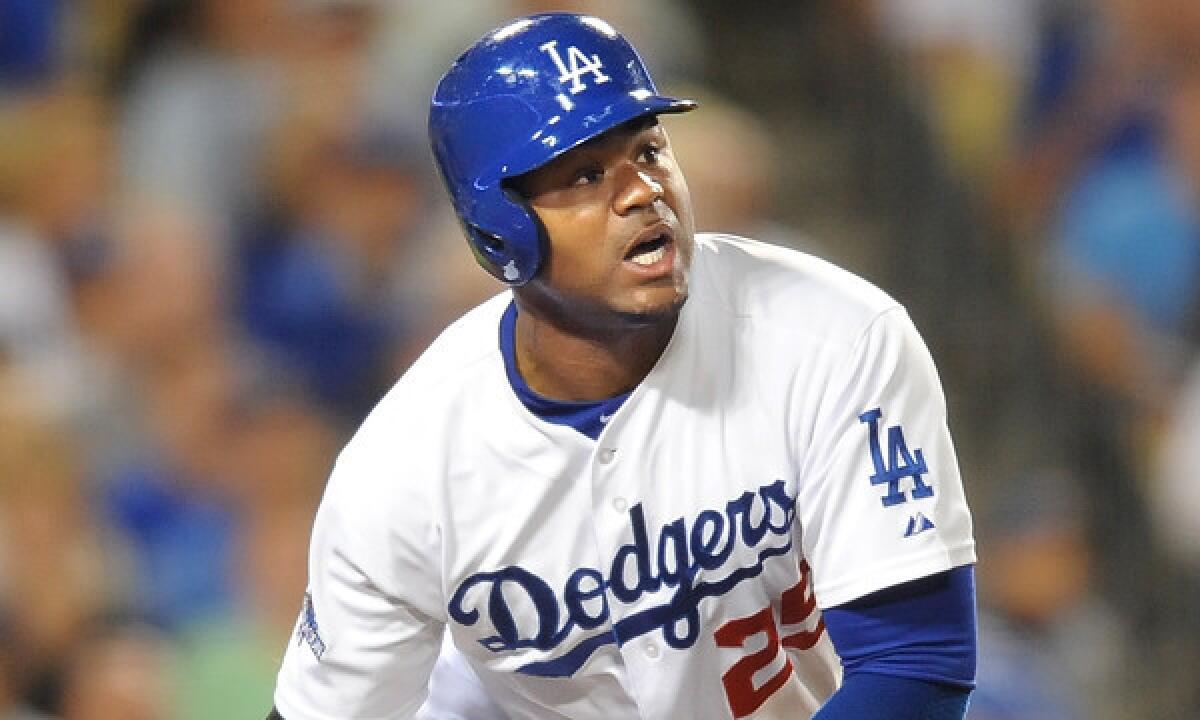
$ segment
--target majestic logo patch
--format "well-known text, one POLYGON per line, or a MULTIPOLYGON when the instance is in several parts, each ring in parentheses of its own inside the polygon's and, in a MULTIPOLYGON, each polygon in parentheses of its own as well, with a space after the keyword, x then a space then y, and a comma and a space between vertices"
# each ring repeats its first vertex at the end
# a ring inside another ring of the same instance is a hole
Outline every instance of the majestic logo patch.
POLYGON ((557 41, 553 40, 540 45, 539 49, 548 54, 558 69, 560 74, 558 79, 560 83, 571 83, 568 89, 571 95, 575 95, 587 88, 582 79, 583 75, 591 73, 595 84, 602 84, 608 82, 611 78, 603 73, 603 65, 598 54, 594 54, 589 58, 575 46, 568 46, 566 62, 562 57, 557 48, 557 41))
POLYGON ((928 530, 935 528, 935 524, 922 513, 918 512, 914 516, 910 517, 904 535, 905 538, 914 536, 928 530))
POLYGON ((520 565, 469 575, 458 587, 447 605, 451 619, 467 627, 487 618, 496 633, 478 641, 494 653, 529 648, 550 652, 564 643, 576 628, 586 631, 601 627, 610 619, 609 596, 626 607, 665 589, 672 591, 659 603, 626 615, 599 632, 578 640, 575 645, 552 659, 528 663, 516 669, 521 673, 547 677, 569 677, 579 670, 596 649, 611 643, 621 645, 650 632, 660 632, 665 643, 678 650, 693 647, 701 631, 699 605, 705 598, 726 595, 741 582, 761 575, 766 559, 791 552, 795 501, 780 480, 728 501, 723 510, 704 510, 692 519, 680 517, 649 533, 641 502, 628 509, 632 541, 619 547, 606 571, 585 567, 578 568, 568 577, 560 593, 542 578, 520 565), (732 567, 738 547, 751 550, 751 564, 732 567), (706 579, 697 580, 703 570, 706 579))
POLYGON ((317 660, 320 661, 326 649, 326 645, 320 636, 311 594, 306 592, 304 597, 297 630, 297 640, 307 643, 317 660))
POLYGON ((911 454, 900 425, 888 427, 888 463, 885 463, 881 447, 879 422, 882 415, 880 407, 860 414, 859 421, 868 425, 869 448, 875 472, 870 478, 871 485, 887 485, 887 492, 881 499, 883 506, 889 507, 906 502, 908 498, 900 488, 900 480, 911 476, 913 485, 911 496, 916 499, 934 496, 934 489, 923 482, 922 476, 929 472, 923 452, 919 447, 911 454))

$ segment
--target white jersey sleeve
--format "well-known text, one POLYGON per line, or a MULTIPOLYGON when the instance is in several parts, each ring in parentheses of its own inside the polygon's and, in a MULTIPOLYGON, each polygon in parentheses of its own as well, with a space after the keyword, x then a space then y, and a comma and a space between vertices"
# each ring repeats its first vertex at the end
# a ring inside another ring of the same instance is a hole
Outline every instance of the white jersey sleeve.
POLYGON ((416 715, 416 720, 507 720, 507 716, 493 701, 478 676, 465 657, 453 643, 451 634, 447 632, 443 639, 440 653, 429 684, 429 695, 424 705, 416 715))
POLYGON ((815 594, 821 607, 836 606, 884 588, 974 562, 975 558, 970 516, 947 424, 945 400, 933 361, 917 331, 901 306, 894 306, 876 315, 852 346, 847 357, 837 358, 830 367, 807 454, 797 504, 802 546, 813 570, 815 594))
MULTIPOLYGON (((387 477, 369 451, 370 438, 359 438, 353 441, 338 461, 317 514, 310 547, 309 585, 299 619, 278 676, 274 704, 287 720, 341 720, 345 718, 413 718, 426 698, 428 681, 440 647, 444 618, 439 617, 440 585, 426 565, 437 539, 422 517, 420 490, 405 492, 403 480, 387 477)), ((371 428, 366 426, 360 435, 371 435, 371 428)))

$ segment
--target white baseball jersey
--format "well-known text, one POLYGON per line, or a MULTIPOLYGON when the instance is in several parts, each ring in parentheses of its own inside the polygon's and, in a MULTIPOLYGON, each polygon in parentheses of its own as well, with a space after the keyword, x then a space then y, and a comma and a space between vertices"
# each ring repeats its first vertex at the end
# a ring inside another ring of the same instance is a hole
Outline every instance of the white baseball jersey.
POLYGON ((947 426, 943 393, 929 354, 902 307, 861 279, 810 256, 740 238, 702 233, 698 236, 689 293, 673 337, 658 363, 593 440, 569 427, 540 420, 520 402, 506 377, 497 326, 512 296, 507 292, 473 310, 445 331, 376 407, 338 459, 316 519, 311 549, 309 595, 277 682, 276 705, 287 720, 414 717, 424 700, 444 629, 496 708, 511 718, 808 718, 836 689, 842 672, 819 611, 903 582, 974 562, 971 523, 947 426))

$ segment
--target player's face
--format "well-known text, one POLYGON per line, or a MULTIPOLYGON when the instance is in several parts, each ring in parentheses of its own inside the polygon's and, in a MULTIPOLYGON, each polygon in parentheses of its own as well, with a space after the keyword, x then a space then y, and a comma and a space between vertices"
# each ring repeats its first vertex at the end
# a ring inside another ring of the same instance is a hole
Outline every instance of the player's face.
POLYGON ((514 185, 540 217, 549 237, 549 253, 538 275, 520 290, 524 298, 540 307, 581 323, 650 322, 676 314, 686 298, 694 240, 694 224, 688 189, 671 150, 664 130, 653 117, 626 123, 520 178, 514 185))

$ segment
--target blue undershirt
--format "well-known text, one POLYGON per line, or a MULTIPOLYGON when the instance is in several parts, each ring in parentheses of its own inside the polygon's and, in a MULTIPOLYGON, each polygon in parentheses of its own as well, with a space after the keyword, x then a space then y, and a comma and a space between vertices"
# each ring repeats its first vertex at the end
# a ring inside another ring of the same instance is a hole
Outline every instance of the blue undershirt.
POLYGON ((629 396, 628 392, 603 400, 578 402, 554 400, 538 394, 528 386, 518 370, 515 353, 515 333, 517 310, 515 303, 510 303, 502 316, 500 324, 499 341, 508 379, 515 393, 521 401, 534 415, 547 422, 568 426, 593 440, 597 439, 607 422, 629 396))
MULTIPOLYGON (((975 675, 976 641, 974 567, 966 566, 905 583, 822 612, 828 635, 842 660, 844 675, 842 686, 812 720, 960 720, 964 718, 975 675)), ((533 391, 520 375, 515 358, 515 334, 517 307, 511 302, 500 321, 499 342, 508 380, 518 398, 533 414, 547 422, 568 426, 595 441, 611 417, 629 396, 628 392, 600 401, 571 402, 549 399, 533 391)))

